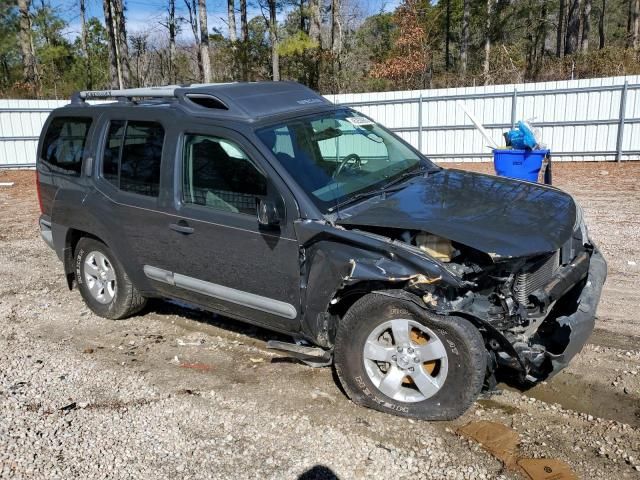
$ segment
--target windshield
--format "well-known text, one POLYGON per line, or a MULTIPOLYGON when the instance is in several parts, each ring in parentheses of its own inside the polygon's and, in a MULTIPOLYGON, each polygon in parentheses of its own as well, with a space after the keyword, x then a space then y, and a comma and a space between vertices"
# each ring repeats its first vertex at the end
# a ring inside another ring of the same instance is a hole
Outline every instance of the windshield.
POLYGON ((347 109, 325 113, 317 116, 296 119, 256 131, 258 136, 274 154, 283 166, 308 194, 321 211, 326 213, 337 205, 361 194, 378 189, 409 173, 424 167, 438 168, 420 156, 382 127, 354 111, 347 109))

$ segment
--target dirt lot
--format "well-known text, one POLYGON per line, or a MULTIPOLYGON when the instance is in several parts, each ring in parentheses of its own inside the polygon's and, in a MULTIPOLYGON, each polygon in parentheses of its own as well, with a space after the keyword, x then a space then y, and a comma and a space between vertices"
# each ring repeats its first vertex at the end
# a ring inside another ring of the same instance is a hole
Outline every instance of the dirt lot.
MULTIPOLYGON (((479 401, 456 422, 426 423, 393 417, 353 406, 339 389, 331 369, 313 369, 284 359, 264 348, 270 333, 218 316, 155 300, 136 318, 116 322, 99 319, 84 306, 77 291, 67 291, 60 262, 39 237, 33 171, 0 172, 0 182, 16 182, 13 187, 0 187, 0 478, 298 478, 366 478, 523 478, 473 442, 456 433, 460 426, 480 420, 494 420, 519 432, 521 456, 565 460, 580 478, 640 478, 640 250, 640 162, 625 164, 555 164, 555 183, 575 195, 584 207, 591 234, 609 261, 609 275, 599 310, 596 331, 587 346, 568 369, 547 383, 523 393, 504 388, 502 394, 479 401)), ((488 171, 488 165, 466 164, 459 167, 488 171)))

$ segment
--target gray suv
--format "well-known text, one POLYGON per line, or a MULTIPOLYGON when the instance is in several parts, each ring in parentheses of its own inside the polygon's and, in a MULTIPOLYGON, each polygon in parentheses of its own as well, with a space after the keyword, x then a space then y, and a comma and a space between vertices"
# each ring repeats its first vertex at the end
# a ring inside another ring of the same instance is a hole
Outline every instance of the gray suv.
POLYGON ((38 148, 37 170, 41 235, 61 259, 69 288, 77 287, 89 308, 99 316, 116 320, 140 312, 149 297, 172 298, 289 335, 293 342, 269 342, 271 346, 314 366, 333 364, 346 393, 355 403, 403 416, 427 419, 451 419, 463 414, 484 387, 491 388, 501 376, 529 386, 558 372, 580 351, 594 327, 595 312, 606 275, 606 262, 588 236, 581 209, 570 195, 550 186, 438 167, 393 133, 352 109, 336 105, 297 83, 263 82, 76 93, 68 106, 54 110, 45 124, 38 148), (90 105, 86 99, 109 98, 114 102, 90 105))

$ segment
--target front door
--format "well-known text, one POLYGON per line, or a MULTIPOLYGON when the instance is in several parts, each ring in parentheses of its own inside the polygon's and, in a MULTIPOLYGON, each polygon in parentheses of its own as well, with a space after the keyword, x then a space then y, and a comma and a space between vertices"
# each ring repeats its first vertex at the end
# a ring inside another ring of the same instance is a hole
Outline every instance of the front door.
POLYGON ((300 310, 300 275, 298 243, 294 235, 293 220, 297 214, 297 208, 288 191, 251 143, 235 132, 218 127, 195 126, 183 130, 178 136, 174 176, 174 204, 167 210, 166 241, 161 243, 169 246, 166 256, 155 255, 155 264, 145 265, 145 274, 153 281, 170 284, 176 296, 255 323, 286 331, 298 330, 300 310), (279 206, 281 224, 277 230, 264 230, 259 227, 256 214, 256 200, 270 198, 279 206))

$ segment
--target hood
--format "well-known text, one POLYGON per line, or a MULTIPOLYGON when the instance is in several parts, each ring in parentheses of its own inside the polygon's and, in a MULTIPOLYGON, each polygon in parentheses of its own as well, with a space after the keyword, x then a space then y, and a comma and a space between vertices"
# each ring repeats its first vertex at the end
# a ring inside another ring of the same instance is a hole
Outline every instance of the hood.
POLYGON ((570 195, 552 187, 500 177, 450 169, 444 169, 426 176, 413 179, 405 188, 387 195, 373 198, 340 212, 340 218, 337 223, 346 227, 360 227, 371 226, 425 231, 489 254, 492 258, 507 257, 525 257, 557 250, 571 237, 576 219, 576 205, 570 195))

